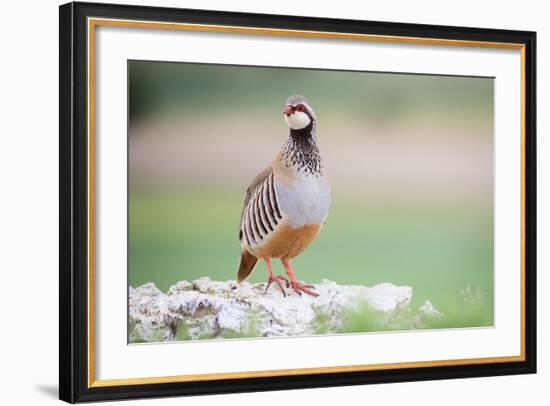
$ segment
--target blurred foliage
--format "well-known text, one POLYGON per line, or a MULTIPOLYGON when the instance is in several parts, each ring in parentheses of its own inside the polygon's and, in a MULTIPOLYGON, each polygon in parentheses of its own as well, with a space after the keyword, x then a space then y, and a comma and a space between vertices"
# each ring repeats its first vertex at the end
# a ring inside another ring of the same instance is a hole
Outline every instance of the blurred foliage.
MULTIPOLYGON (((461 292, 462 300, 457 299, 456 291, 454 295, 455 300, 448 300, 440 303, 445 310, 442 314, 436 315, 424 314, 416 309, 388 314, 374 310, 365 303, 357 309, 349 312, 344 316, 340 333, 351 333, 407 330, 412 327, 416 329, 433 329, 493 326, 493 304, 477 300, 473 302, 461 292)), ((476 292, 481 292, 481 287, 476 287, 476 292)))
POLYGON ((356 310, 348 312, 344 317, 342 323, 341 333, 377 332, 381 331, 388 330, 388 324, 386 320, 386 315, 379 311, 374 310, 365 303, 356 310))
POLYGON ((493 80, 484 78, 470 78, 450 76, 422 75, 320 70, 175 63, 153 63, 145 61, 130 61, 129 77, 130 99, 130 121, 158 114, 168 114, 182 110, 219 111, 221 106, 227 114, 245 108, 281 110, 283 101, 291 94, 302 94, 315 101, 313 106, 319 111, 330 112, 338 103, 347 114, 358 119, 377 120, 419 117, 418 110, 430 111, 430 116, 442 120, 492 120, 493 98, 493 80))

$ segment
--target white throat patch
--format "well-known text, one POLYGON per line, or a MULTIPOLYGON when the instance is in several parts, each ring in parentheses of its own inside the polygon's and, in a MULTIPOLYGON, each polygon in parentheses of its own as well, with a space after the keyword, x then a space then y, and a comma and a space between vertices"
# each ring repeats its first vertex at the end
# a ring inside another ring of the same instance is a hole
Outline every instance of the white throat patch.
POLYGON ((294 130, 298 130, 302 129, 306 127, 311 123, 311 119, 307 114, 303 112, 296 111, 288 117, 285 113, 284 117, 285 121, 290 128, 294 130))

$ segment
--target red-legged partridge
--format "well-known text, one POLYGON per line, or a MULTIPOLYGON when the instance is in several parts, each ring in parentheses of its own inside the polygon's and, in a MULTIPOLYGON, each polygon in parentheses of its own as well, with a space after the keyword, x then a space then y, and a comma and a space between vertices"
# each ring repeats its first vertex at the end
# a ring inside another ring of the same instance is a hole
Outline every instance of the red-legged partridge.
POLYGON ((237 279, 239 283, 249 276, 259 259, 264 259, 268 272, 268 280, 266 290, 274 281, 285 295, 283 283, 299 294, 303 292, 310 295, 317 296, 312 286, 298 282, 290 264, 291 259, 302 253, 318 235, 327 218, 331 201, 331 190, 329 182, 323 175, 323 168, 316 139, 316 117, 310 103, 302 96, 292 96, 287 99, 283 114, 290 131, 289 135, 282 148, 269 167, 264 170, 255 178, 247 189, 241 216, 239 237, 241 242, 241 258, 237 279), (270 263, 271 257, 280 259, 290 280, 280 275, 273 275, 270 263))

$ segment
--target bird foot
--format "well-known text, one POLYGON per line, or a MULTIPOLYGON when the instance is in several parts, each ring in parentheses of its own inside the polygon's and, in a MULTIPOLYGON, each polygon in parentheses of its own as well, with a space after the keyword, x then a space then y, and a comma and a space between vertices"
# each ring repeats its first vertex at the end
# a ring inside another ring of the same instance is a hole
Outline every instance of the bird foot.
POLYGON ((287 287, 291 286, 290 285, 289 281, 283 276, 279 275, 270 275, 268 279, 267 285, 265 291, 266 293, 270 286, 273 282, 277 282, 276 283, 283 294, 286 298, 286 293, 283 287, 283 280, 286 286, 287 287))
POLYGON ((311 290, 312 289, 316 288, 313 286, 315 285, 303 284, 297 281, 293 280, 291 283, 293 290, 299 295, 303 294, 301 293, 303 292, 314 297, 318 297, 320 295, 311 290))

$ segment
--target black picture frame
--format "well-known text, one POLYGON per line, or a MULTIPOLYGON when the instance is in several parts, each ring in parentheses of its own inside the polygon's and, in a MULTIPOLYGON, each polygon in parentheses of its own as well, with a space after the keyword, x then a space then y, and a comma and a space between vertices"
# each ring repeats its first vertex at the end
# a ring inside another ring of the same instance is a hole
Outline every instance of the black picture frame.
POLYGON ((60 102, 59 106, 60 144, 59 172, 60 192, 59 311, 60 321, 59 336, 59 398, 68 402, 75 402, 152 397, 245 392, 440 379, 536 373, 536 85, 536 32, 333 19, 135 6, 75 2, 63 5, 59 7, 60 27, 59 41, 60 59, 60 102), (88 376, 88 281, 87 277, 88 255, 88 232, 87 213, 89 199, 87 185, 87 126, 88 122, 87 91, 87 21, 89 17, 219 25, 396 36, 437 39, 521 44, 525 51, 524 110, 525 153, 524 166, 525 179, 524 192, 524 271, 524 338, 525 357, 521 361, 363 371, 213 380, 191 382, 155 383, 96 387, 90 386, 88 376))

